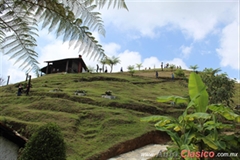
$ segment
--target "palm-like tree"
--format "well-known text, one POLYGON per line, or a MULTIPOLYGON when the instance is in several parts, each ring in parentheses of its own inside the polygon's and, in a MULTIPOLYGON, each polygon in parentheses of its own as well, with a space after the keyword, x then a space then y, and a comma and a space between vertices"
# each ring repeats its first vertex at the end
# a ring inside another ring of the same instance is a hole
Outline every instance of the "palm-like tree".
POLYGON ((102 71, 104 71, 104 67, 106 63, 107 65, 108 61, 108 60, 106 56, 104 57, 100 60, 100 62, 102 65, 102 71))
POLYGON ((215 69, 211 68, 205 68, 203 71, 204 73, 214 75, 219 72, 221 72, 221 69, 219 68, 215 69))
POLYGON ((193 69, 193 71, 197 71, 195 70, 199 68, 198 65, 193 65, 195 66, 190 65, 190 69, 193 69))
POLYGON ((136 66, 140 72, 140 68, 143 67, 142 63, 138 63, 137 65, 136 63, 136 66))
POLYGON ((119 63, 120 63, 119 57, 112 56, 111 58, 107 58, 107 63, 110 67, 111 68, 110 73, 112 73, 113 66, 119 63))
POLYGON ((121 8, 128 9, 124 1, 124 0, 99 1, 87 0, 14 0, 0 0, 0 45, 3 49, 5 55, 10 55, 10 59, 15 58, 17 62, 22 61, 20 67, 24 69, 29 68, 36 69, 38 64, 37 59, 38 55, 34 49, 37 44, 36 37, 38 32, 39 24, 41 24, 43 28, 48 28, 49 32, 56 31, 56 37, 62 36, 64 41, 69 41, 69 45, 77 48, 79 52, 86 53, 92 57, 99 58, 105 56, 104 51, 92 35, 90 31, 97 29, 103 36, 105 33, 103 23, 99 12, 94 11, 95 8, 102 8, 106 5, 121 8))

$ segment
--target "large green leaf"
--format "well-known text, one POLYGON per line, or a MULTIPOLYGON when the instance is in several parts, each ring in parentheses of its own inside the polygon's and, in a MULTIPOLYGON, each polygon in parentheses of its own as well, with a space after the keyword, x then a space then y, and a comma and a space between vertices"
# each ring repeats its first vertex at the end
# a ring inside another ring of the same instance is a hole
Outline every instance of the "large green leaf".
POLYGON ((174 102, 175 104, 188 103, 189 102, 188 98, 184 98, 179 96, 162 96, 157 98, 157 102, 174 102))
POLYGON ((197 113, 190 114, 186 116, 185 115, 185 120, 192 121, 196 119, 206 119, 204 120, 209 119, 211 118, 211 115, 207 113, 199 112, 195 112, 197 113))
POLYGON ((225 143, 218 140, 214 140, 215 135, 213 134, 209 134, 209 135, 202 137, 201 138, 205 144, 209 146, 211 148, 215 150, 220 149, 225 149, 226 147, 225 143))
POLYGON ((190 74, 188 87, 189 89, 189 95, 192 100, 196 95, 200 93, 200 96, 196 99, 195 100, 196 108, 197 112, 206 112, 206 107, 208 104, 208 94, 206 90, 206 87, 201 78, 199 75, 193 72, 190 74))
POLYGON ((228 120, 232 120, 237 122, 240 123, 240 115, 237 114, 232 111, 229 107, 225 107, 224 105, 220 104, 211 104, 213 105, 209 105, 208 108, 209 109, 214 112, 219 114, 228 120))
POLYGON ((166 132, 177 145, 179 148, 182 144, 182 140, 179 136, 177 132, 172 132, 171 130, 165 129, 167 128, 157 126, 156 129, 162 131, 166 132))
POLYGON ((203 126, 205 130, 212 130, 216 128, 219 129, 224 129, 222 128, 227 129, 229 128, 229 129, 233 127, 232 125, 228 124, 224 124, 217 122, 212 121, 208 121, 204 123, 203 126))

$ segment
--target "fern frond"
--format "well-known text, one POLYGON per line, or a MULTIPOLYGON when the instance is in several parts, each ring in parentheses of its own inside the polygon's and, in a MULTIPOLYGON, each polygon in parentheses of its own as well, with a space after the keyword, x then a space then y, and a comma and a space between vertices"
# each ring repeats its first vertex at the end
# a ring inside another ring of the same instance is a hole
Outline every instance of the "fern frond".
POLYGON ((26 63, 30 65, 37 65, 37 63, 31 63, 34 61, 29 62, 29 56, 33 56, 36 60, 37 56, 37 54, 33 49, 36 45, 36 39, 33 37, 37 35, 38 34, 33 31, 37 31, 35 18, 34 20, 33 15, 33 14, 27 10, 22 9, 23 6, 18 3, 18 1, 8 0, 8 3, 0 16, 0 28, 6 32, 10 32, 4 38, 1 43, 1 46, 4 51, 4 54, 9 55, 10 55, 10 59, 16 58, 18 59, 14 62, 17 63, 23 60, 23 63, 19 66, 25 65, 26 63))
POLYGON ((37 43, 35 37, 39 35, 37 33, 38 24, 42 23, 42 28, 48 28, 48 32, 56 31, 56 37, 63 36, 63 41, 69 41, 69 47, 74 46, 78 51, 88 55, 92 58, 100 58, 105 56, 104 51, 92 35, 89 29, 93 30, 97 29, 100 34, 105 35, 105 31, 102 19, 101 18, 100 13, 94 11, 97 7, 101 8, 108 4, 108 8, 110 6, 127 9, 124 0, 115 0, 107 2, 106 0, 95 1, 93 0, 5 0, 0 2, 0 43, 5 52, 4 53, 11 56, 9 58, 16 58, 16 63, 21 62, 20 67, 27 68, 38 68, 36 59, 39 55, 33 50, 37 43))

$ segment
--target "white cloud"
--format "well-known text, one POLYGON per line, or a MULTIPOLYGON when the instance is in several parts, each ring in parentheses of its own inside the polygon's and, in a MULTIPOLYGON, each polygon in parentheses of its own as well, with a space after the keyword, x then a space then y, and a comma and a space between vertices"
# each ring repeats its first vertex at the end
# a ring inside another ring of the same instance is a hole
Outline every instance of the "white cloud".
POLYGON ((156 68, 160 68, 161 64, 160 59, 159 61, 157 57, 148 57, 150 58, 145 58, 143 61, 143 67, 148 69, 149 68, 153 69, 155 67, 156 68))
MULTIPOLYGON (((9 84, 15 83, 17 82, 24 81, 26 77, 26 73, 20 69, 19 70, 19 65, 22 63, 20 62, 14 65, 15 61, 16 60, 9 60, 9 56, 5 55, 5 56, 0 55, 2 56, 1 61, 1 68, 0 72, 1 71, 0 75, 5 81, 6 83, 7 81, 8 76, 10 76, 9 84)), ((1 52, 0 54, 2 54, 1 52)))
POLYGON ((120 50, 121 46, 118 44, 111 42, 112 43, 104 44, 103 45, 104 51, 106 55, 111 57, 112 56, 116 56, 118 51, 120 50))
POLYGON ((183 45, 178 49, 180 49, 182 53, 184 58, 187 58, 190 54, 193 47, 192 45, 188 47, 188 46, 183 45))
POLYGON ((226 67, 224 66, 229 66, 234 69, 240 69, 239 45, 239 24, 236 22, 238 21, 235 21, 225 27, 222 31, 222 35, 220 41, 220 48, 216 49, 216 50, 219 55, 221 59, 221 66, 226 67))
POLYGON ((182 69, 188 69, 187 65, 185 63, 182 59, 178 58, 173 58, 175 59, 168 61, 170 60, 166 61, 165 60, 165 65, 167 63, 176 65, 177 66, 181 66, 182 69))
POLYGON ((121 63, 115 66, 114 67, 113 71, 115 72, 119 72, 121 67, 123 68, 123 71, 127 71, 127 67, 130 65, 134 65, 134 67, 137 63, 141 63, 141 57, 140 53, 132 51, 126 50, 122 53, 120 53, 116 56, 120 58, 121 63))
POLYGON ((237 18, 238 12, 238 3, 236 2, 229 3, 223 2, 158 2, 156 1, 152 2, 140 1, 135 2, 127 2, 127 5, 130 11, 122 10, 124 9, 119 10, 111 9, 109 10, 105 9, 101 10, 103 17, 106 26, 116 27, 120 31, 132 31, 130 30, 139 31, 136 34, 140 33, 141 36, 145 36, 153 38, 162 34, 158 34, 161 32, 161 27, 172 25, 173 29, 181 30, 184 35, 188 38, 192 38, 195 40, 200 40, 205 38, 208 33, 216 31, 215 30, 218 23, 227 24, 237 18), (158 28, 158 33, 155 32, 158 28))

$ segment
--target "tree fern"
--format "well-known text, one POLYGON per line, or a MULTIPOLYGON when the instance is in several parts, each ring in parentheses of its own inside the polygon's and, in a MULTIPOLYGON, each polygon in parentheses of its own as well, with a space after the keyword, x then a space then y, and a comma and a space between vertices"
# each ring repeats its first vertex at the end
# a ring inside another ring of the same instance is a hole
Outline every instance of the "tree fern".
MULTIPOLYGON (((35 38, 40 24, 42 24, 42 28, 48 28, 49 32, 56 31, 56 37, 63 36, 63 41, 69 41, 69 45, 75 47, 80 52, 90 55, 90 58, 100 58, 105 56, 102 46, 89 34, 89 29, 93 30, 97 29, 100 34, 105 35, 104 25, 99 13, 94 11, 97 7, 102 8, 107 4, 105 1, 83 0, 0 0, 0 41, 4 54, 10 55, 10 59, 14 58, 16 61, 21 63, 20 67, 24 69, 37 69, 37 60, 38 54, 33 50, 37 43, 35 38)), ((108 2, 109 6, 128 9, 127 8, 124 0, 114 0, 108 2)))

